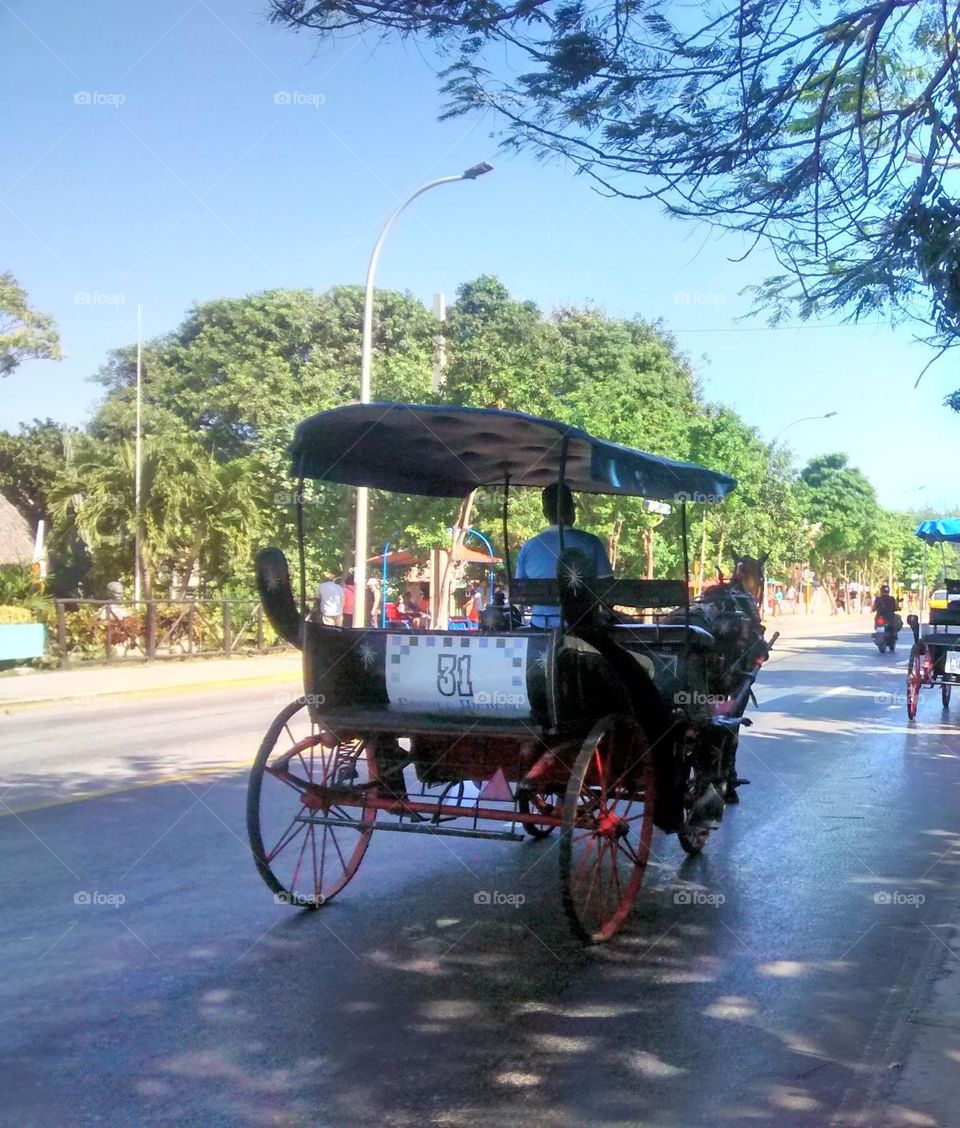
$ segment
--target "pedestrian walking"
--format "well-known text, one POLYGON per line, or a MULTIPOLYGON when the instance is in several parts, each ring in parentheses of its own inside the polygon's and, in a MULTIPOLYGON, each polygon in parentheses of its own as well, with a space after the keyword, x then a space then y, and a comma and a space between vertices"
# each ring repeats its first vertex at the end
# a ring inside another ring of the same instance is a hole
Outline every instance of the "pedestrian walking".
POLYGON ((314 620, 325 625, 341 626, 343 622, 344 598, 345 594, 342 586, 331 576, 327 576, 318 586, 314 603, 314 620))

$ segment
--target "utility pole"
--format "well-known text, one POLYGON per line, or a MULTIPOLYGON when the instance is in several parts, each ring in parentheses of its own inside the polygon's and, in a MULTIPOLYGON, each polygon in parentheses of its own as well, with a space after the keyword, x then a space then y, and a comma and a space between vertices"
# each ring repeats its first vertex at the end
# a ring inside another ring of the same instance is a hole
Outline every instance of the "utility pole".
POLYGON ((142 445, 141 420, 142 392, 142 305, 137 305, 137 348, 136 371, 136 426, 135 449, 135 549, 134 572, 134 600, 135 608, 141 597, 141 467, 142 445))
POLYGON ((432 372, 432 391, 437 394, 442 388, 445 380, 447 360, 443 330, 443 323, 445 319, 445 296, 441 291, 433 295, 433 315, 438 324, 437 333, 434 340, 434 362, 432 372))

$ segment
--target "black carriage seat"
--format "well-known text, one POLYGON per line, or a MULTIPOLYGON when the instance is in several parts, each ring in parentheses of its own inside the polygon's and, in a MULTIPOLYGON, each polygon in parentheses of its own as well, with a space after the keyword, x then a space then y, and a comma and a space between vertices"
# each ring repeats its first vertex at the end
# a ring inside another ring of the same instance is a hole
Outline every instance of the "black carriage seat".
POLYGON ((930 645, 952 648, 960 648, 960 619, 949 623, 936 623, 924 624, 921 628, 921 636, 924 642, 930 645), (950 629, 954 626, 958 629, 950 629))
MULTIPOLYGON (((694 622, 687 624, 680 620, 684 610, 676 610, 686 597, 687 589, 683 580, 666 580, 598 579, 591 577, 588 582, 592 585, 598 602, 605 606, 658 611, 665 608, 671 609, 672 622, 661 620, 651 623, 617 623, 612 625, 613 636, 618 643, 628 648, 632 642, 652 647, 680 648, 687 645, 700 650, 713 650, 716 641, 710 631, 694 622)), ((560 583, 552 580, 514 580, 511 585, 511 598, 522 603, 555 605, 561 602, 560 583)))
POLYGON ((960 626, 960 597, 952 598, 948 596, 950 600, 946 608, 930 608, 929 623, 931 627, 960 626))
POLYGON ((687 625, 683 623, 639 623, 635 624, 619 624, 614 627, 614 638, 628 649, 633 641, 654 649, 664 648, 681 649, 687 645, 699 651, 712 651, 716 649, 716 640, 714 635, 705 628, 694 623, 687 625))
MULTIPOLYGON (((686 584, 680 580, 615 579, 584 576, 584 580, 591 588, 596 601, 603 606, 645 609, 675 608, 684 602, 687 596, 686 584)), ((559 605, 561 601, 560 582, 550 579, 513 579, 510 585, 510 597, 513 602, 522 604, 559 605)), ((575 550, 571 550, 573 555, 578 555, 575 550)))

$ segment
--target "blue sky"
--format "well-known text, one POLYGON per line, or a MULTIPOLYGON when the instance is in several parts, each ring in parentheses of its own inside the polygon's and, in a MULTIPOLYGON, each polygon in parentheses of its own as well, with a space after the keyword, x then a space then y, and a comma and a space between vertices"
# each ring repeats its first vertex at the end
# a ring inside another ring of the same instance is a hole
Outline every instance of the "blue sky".
POLYGON ((836 418, 798 424, 788 434, 798 462, 825 450, 843 449, 870 476, 886 505, 956 506, 960 491, 946 484, 960 429, 960 417, 940 406, 944 395, 960 384, 955 361, 941 360, 914 391, 913 382, 931 354, 904 328, 828 324, 770 330, 761 322, 738 323, 750 302, 738 292, 772 272, 774 263, 762 252, 739 262, 740 240, 663 217, 656 205, 604 198, 562 164, 498 153, 490 119, 437 123, 440 99, 427 57, 413 45, 378 45, 358 40, 330 46, 267 25, 259 1, 177 0, 136 6, 112 0, 0 0, 0 99, 3 140, 0 173, 0 268, 13 271, 38 306, 56 316, 67 357, 59 364, 32 362, 0 384, 0 428, 37 416, 80 424, 97 400, 98 388, 88 381, 112 348, 135 339, 137 303, 143 303, 145 336, 173 329, 192 302, 276 287, 313 287, 362 281, 373 240, 394 203, 417 184, 488 159, 496 171, 476 182, 444 186, 417 201, 389 237, 378 271, 378 285, 410 291, 425 301, 481 273, 497 274, 515 296, 534 300, 544 309, 593 301, 613 315, 663 318, 693 362, 708 397, 730 404, 769 439, 798 417, 837 411, 836 418))

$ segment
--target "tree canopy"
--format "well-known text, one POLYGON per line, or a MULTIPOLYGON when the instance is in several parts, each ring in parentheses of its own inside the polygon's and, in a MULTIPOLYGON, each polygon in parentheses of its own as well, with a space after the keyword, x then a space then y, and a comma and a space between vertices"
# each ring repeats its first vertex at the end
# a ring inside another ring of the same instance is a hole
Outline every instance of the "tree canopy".
MULTIPOLYGON (((450 60, 443 74, 444 116, 493 111, 505 146, 568 158, 604 192, 634 198, 658 198, 675 215, 696 217, 769 243, 783 269, 756 287, 757 304, 776 321, 795 310, 804 318, 829 309, 858 317, 880 311, 919 319, 928 338, 943 349, 956 343, 960 326, 960 208, 953 171, 960 166, 958 6, 929 0, 874 0, 809 4, 801 0, 723 0, 695 9, 665 0, 604 4, 582 0, 530 0, 518 4, 473 0, 441 0, 427 5, 396 0, 271 0, 272 21, 327 37, 367 33, 422 37, 450 60)), ((960 390, 946 402, 960 409, 960 390)))
POLYGON ((60 360, 61 356, 58 331, 52 317, 34 309, 29 303, 28 296, 10 272, 0 274, 0 377, 9 376, 25 358, 60 360))
MULTIPOLYGON (((545 314, 532 302, 516 300, 495 277, 482 276, 460 285, 441 331, 445 339, 443 380, 435 387, 437 322, 411 295, 379 290, 375 295, 374 386, 376 398, 503 407, 566 420, 602 437, 720 469, 737 477, 740 486, 722 506, 691 505, 690 555, 703 577, 728 568, 732 552, 767 553, 778 576, 807 558, 838 575, 900 556, 911 524, 880 509, 870 484, 838 454, 813 461, 798 481, 786 451, 767 444, 731 408, 705 401, 688 362, 664 328, 639 317, 614 319, 595 307, 568 307, 545 314)), ((144 593, 180 595, 188 585, 212 594, 251 589, 253 551, 270 543, 295 553, 296 484, 290 480, 289 446, 296 423, 317 411, 357 399, 363 294, 358 287, 335 287, 325 293, 278 290, 197 304, 169 333, 143 343, 143 471, 140 574, 144 593)), ((97 377, 106 394, 85 433, 37 420, 14 435, 0 434, 0 487, 29 517, 52 519, 57 593, 82 577, 89 593, 132 574, 136 523, 133 455, 135 350, 127 345, 112 352, 97 377)), ((650 514, 640 498, 583 495, 577 523, 605 538, 619 575, 646 573, 652 529, 656 528, 655 574, 680 575, 682 559, 678 514, 650 514)), ((338 574, 352 565, 355 491, 347 487, 306 483, 302 494, 308 574, 338 574)), ((385 545, 422 550, 447 542, 454 509, 448 501, 371 492, 370 555, 385 545)), ((512 491, 510 530, 512 549, 543 526, 537 492, 512 491)), ((479 490, 470 522, 503 553, 500 492, 479 490)))

